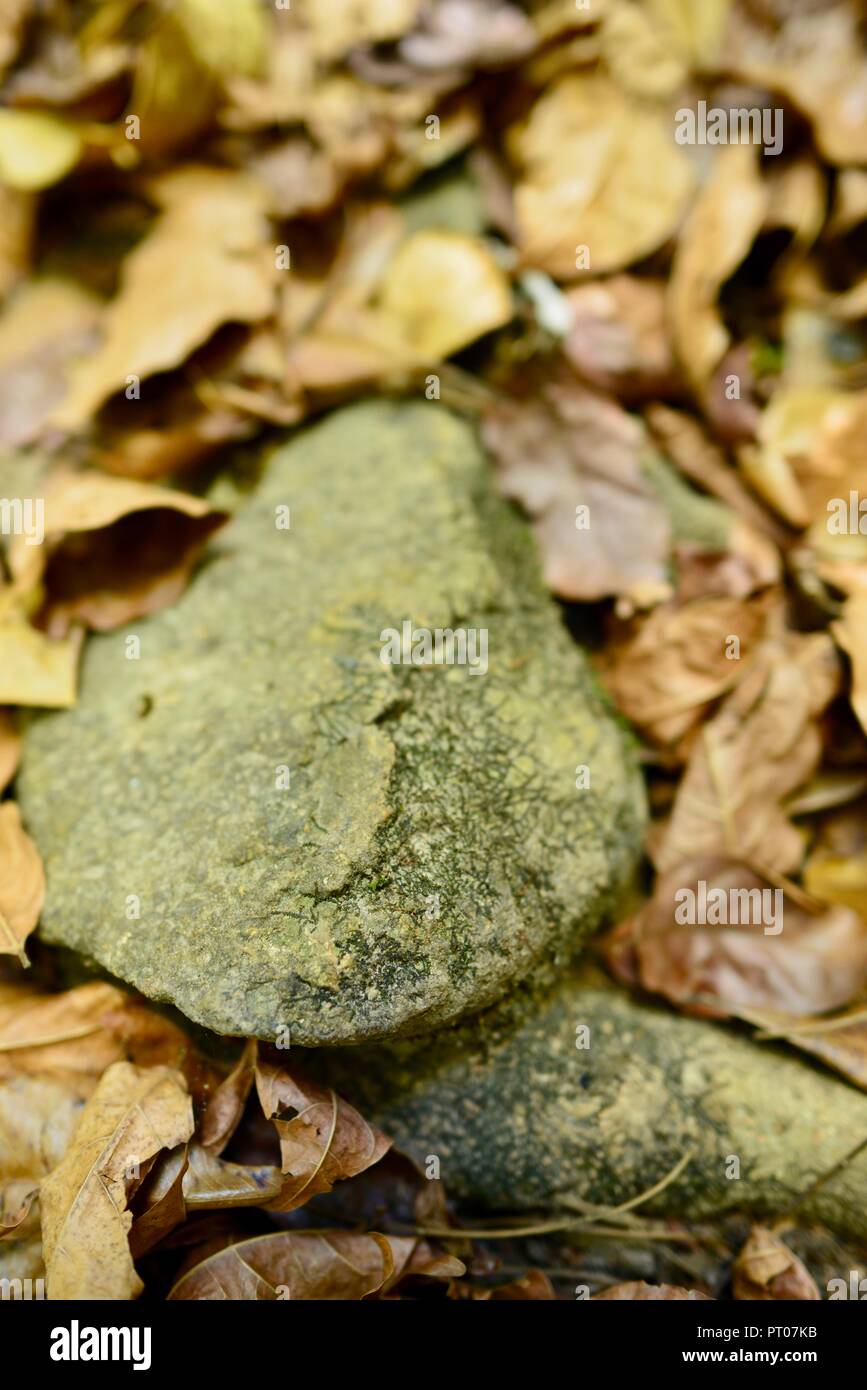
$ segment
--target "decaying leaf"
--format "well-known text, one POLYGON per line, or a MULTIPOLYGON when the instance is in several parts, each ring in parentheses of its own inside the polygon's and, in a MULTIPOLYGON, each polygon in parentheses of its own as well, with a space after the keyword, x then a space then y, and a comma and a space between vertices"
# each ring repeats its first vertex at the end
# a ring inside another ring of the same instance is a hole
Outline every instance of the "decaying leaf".
POLYGON ((642 1281, 634 1281, 613 1286, 593 1295, 593 1300, 634 1301, 712 1301, 709 1296, 699 1291, 671 1285, 651 1285, 642 1281))
POLYGON ((193 1264, 179 1279, 168 1296, 173 1300, 211 1300, 362 1299, 380 1291, 396 1269, 390 1238, 375 1233, 359 1234, 344 1232, 302 1232, 286 1231, 253 1238, 226 1247, 193 1264))
POLYGON ((27 963, 24 942, 37 923, 42 909, 45 893, 45 874, 37 848, 22 826, 20 813, 15 802, 0 802, 0 954, 15 954, 23 963, 27 963))
POLYGON ((810 912, 797 899, 736 860, 710 856, 686 860, 661 876, 649 903, 607 937, 606 954, 616 973, 673 1002, 703 1014, 740 1016, 763 1009, 800 1017, 841 1007, 867 986, 867 923, 845 906, 810 912))
POLYGON ((677 243, 669 288, 669 302, 673 340, 681 363, 698 390, 703 390, 710 376, 724 356, 730 340, 717 304, 720 288, 745 257, 764 220, 768 195, 759 175, 756 148, 746 145, 730 145, 719 151, 710 177, 693 205, 677 243))
POLYGON ((227 1145, 240 1122, 255 1076, 257 1056, 257 1044, 255 1038, 247 1041, 237 1064, 213 1095, 199 1125, 199 1140, 203 1148, 214 1155, 219 1155, 227 1145))
POLYGON ((560 596, 587 601, 613 594, 628 596, 639 603, 661 600, 670 593, 668 570, 670 529, 668 517, 640 464, 648 446, 641 424, 609 398, 577 385, 568 387, 548 386, 538 402, 498 402, 484 422, 483 437, 498 463, 501 492, 520 503, 531 516, 542 553, 546 583, 560 596))
POLYGON ((12 713, 8 710, 0 708, 0 793, 4 790, 15 774, 20 759, 21 741, 12 713))
POLYGON ((73 623, 83 623, 97 630, 109 630, 137 617, 155 612, 173 602, 186 586, 192 569, 208 538, 227 521, 227 513, 213 510, 204 500, 187 494, 93 472, 58 475, 46 484, 44 502, 44 545, 31 549, 24 538, 16 538, 9 560, 14 577, 23 588, 43 584, 46 596, 42 620, 50 635, 64 637, 73 623))
POLYGON ((225 322, 258 322, 275 308, 276 252, 264 214, 265 192, 261 184, 249 175, 189 166, 164 175, 151 185, 162 210, 146 239, 125 259, 118 293, 105 310, 103 339, 99 348, 76 371, 68 394, 52 417, 58 428, 80 430, 109 396, 156 373, 177 367, 225 322))
POLYGON ((736 1300, 819 1301, 821 1296, 815 1282, 801 1260, 797 1258, 779 1237, 765 1227, 755 1226, 734 1262, 732 1269, 733 1294, 736 1300))
POLYGON ((867 591, 854 594, 847 600, 840 619, 832 625, 831 630, 838 644, 847 654, 851 663, 852 675, 851 704, 862 726, 867 733, 867 591))
POLYGON ((597 273, 620 269, 650 254, 674 234, 685 210, 691 187, 690 165, 674 139, 668 114, 634 100, 613 82, 598 73, 566 76, 546 90, 535 104, 525 125, 511 132, 511 152, 521 171, 514 195, 520 247, 524 263, 542 268, 558 279, 575 279, 583 268, 597 273))
POLYGON ((736 857, 761 871, 771 869, 785 875, 797 867, 803 855, 803 840, 780 803, 815 772, 823 749, 817 721, 837 690, 840 670, 830 639, 823 633, 804 635, 791 633, 781 640, 770 640, 754 653, 753 666, 711 721, 704 725, 693 749, 669 821, 652 857, 663 872, 696 855, 719 853, 736 857))
POLYGON ((260 1058, 256 1070, 257 1091, 264 1114, 273 1120, 280 1140, 282 1171, 286 1175, 280 1197, 270 1205, 273 1210, 290 1211, 304 1204, 314 1195, 330 1191, 336 1182, 358 1174, 377 1162, 390 1147, 391 1140, 367 1123, 357 1111, 334 1092, 298 1075, 284 1064, 279 1065, 267 1058, 260 1058))
POLYGON ((30 1231, 29 1218, 42 1181, 61 1161, 70 1143, 93 1083, 80 1077, 23 1076, 0 1079, 0 1240, 19 1239, 30 1231))
POLYGON ((615 393, 622 399, 630 401, 670 390, 674 383, 675 370, 668 334, 665 312, 665 287, 660 281, 621 274, 570 289, 566 297, 573 321, 563 342, 564 353, 586 381, 602 390, 615 393))
POLYGON ((605 680, 620 709, 656 744, 667 749, 676 743, 707 714, 709 705, 729 692, 746 675, 751 654, 764 633, 768 617, 767 604, 752 604, 725 597, 709 597, 682 605, 662 605, 633 623, 626 640, 605 649, 602 667, 605 680), (733 638, 737 641, 738 658, 732 660, 733 638))
POLYGON ((130 1299, 143 1288, 134 1268, 127 1239, 133 1216, 127 1207, 128 1196, 149 1161, 162 1150, 174 1148, 190 1137, 193 1129, 191 1101, 179 1073, 163 1067, 141 1069, 122 1061, 107 1069, 87 1104, 66 1155, 41 1186, 41 1208, 48 1299, 130 1299))

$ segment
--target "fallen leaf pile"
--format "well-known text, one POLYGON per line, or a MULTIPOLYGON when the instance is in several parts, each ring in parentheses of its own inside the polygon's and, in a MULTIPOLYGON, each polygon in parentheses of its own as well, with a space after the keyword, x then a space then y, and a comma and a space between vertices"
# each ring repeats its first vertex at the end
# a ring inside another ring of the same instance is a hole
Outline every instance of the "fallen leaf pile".
MULTIPOLYGON (((293 0, 292 5, 198 0, 13 0, 0 13, 0 796, 0 952, 17 972, 43 904, 43 868, 13 799, 27 709, 72 706, 86 633, 112 629, 174 603, 228 516, 212 475, 232 445, 242 450, 352 397, 373 392, 411 395, 471 415, 490 454, 494 483, 533 526, 545 581, 592 644, 600 677, 632 729, 646 770, 651 814, 647 880, 600 946, 623 985, 799 1048, 867 1088, 867 67, 863 7, 854 0, 593 0, 293 0), (759 116, 749 140, 699 131, 702 111, 759 116), (709 898, 762 905, 762 921, 681 912, 709 898), (684 112, 699 133, 681 141, 684 112)), ((180 1030, 110 985, 41 994, 20 975, 0 991, 0 1216, 6 1243, 42 1241, 50 1296, 135 1297, 145 1275, 169 1298, 393 1297, 427 1279, 457 1298, 549 1298, 551 1281, 525 1269, 495 1289, 459 1280, 460 1261, 413 1235, 296 1226, 295 1213, 384 1168, 388 1142, 345 1103, 250 1044, 227 1076, 202 1060, 180 1030), (238 1158, 256 1106, 270 1134, 267 1156, 238 1158)), ((757 1230, 737 1263, 735 1297, 810 1297, 808 1276, 773 1233, 757 1230)), ((702 1293, 624 1282, 597 1297, 679 1299, 702 1293)))

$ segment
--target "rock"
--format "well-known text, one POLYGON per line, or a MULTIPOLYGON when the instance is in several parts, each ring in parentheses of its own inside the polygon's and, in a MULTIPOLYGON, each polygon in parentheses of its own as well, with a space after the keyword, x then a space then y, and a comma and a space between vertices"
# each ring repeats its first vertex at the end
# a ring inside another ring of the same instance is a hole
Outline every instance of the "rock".
POLYGON ((428 1031, 494 1002, 530 970, 551 971, 596 925, 633 862, 643 826, 643 791, 622 732, 541 584, 526 527, 488 488, 485 463, 470 428, 438 404, 369 402, 338 411, 281 447, 181 601, 155 618, 87 641, 78 708, 33 720, 17 796, 45 860, 49 887, 41 932, 217 1032, 251 1035, 314 1046, 428 1031), (487 632, 487 672, 478 635, 479 665, 383 665, 381 633, 407 620, 419 628, 487 632), (577 766, 589 768, 590 788, 576 788, 577 766))
MULTIPOLYGON (((663 1179, 690 1150, 694 1155, 682 1174, 640 1211, 696 1219, 734 1209, 762 1214, 786 1212, 867 1135, 867 1096, 786 1050, 754 1042, 730 1028, 636 1002, 616 988, 573 972, 545 999, 520 989, 504 1004, 433 1037, 297 1056, 300 1064, 350 1099, 423 1167, 436 1155, 447 1193, 464 1201, 464 1209, 547 1210, 574 1196, 599 1205, 615 1205, 635 1197, 663 1179), (578 1027, 589 1028, 589 1047, 578 1049, 578 1027)), ((867 1152, 863 1152, 812 1195, 798 1213, 855 1237, 867 1238, 867 1152)))

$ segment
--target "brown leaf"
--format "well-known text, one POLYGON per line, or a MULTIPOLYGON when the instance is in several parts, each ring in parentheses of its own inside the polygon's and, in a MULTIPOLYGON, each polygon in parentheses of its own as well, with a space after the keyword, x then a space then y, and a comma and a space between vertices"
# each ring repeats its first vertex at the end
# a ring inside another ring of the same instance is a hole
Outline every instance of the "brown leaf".
POLYGON ((0 317, 0 444, 13 448, 19 448, 35 440, 52 410, 65 394, 68 371, 73 361, 93 344, 100 319, 101 304, 93 294, 69 280, 46 277, 23 284, 8 303, 0 317))
POLYGON ((707 1295, 696 1290, 689 1290, 680 1286, 662 1285, 651 1285, 641 1281, 634 1281, 613 1286, 593 1295, 591 1301, 600 1300, 625 1301, 713 1301, 707 1295))
POLYGON ((691 184, 690 165, 673 138, 670 119, 664 111, 635 100, 604 75, 572 73, 549 85, 536 102, 525 124, 510 132, 510 150, 521 171, 514 195, 522 260, 560 279, 575 279, 582 267, 577 261, 577 247, 589 247, 590 269, 595 273, 621 269, 657 250, 675 231, 686 206, 691 184))
POLYGON ((271 1210, 290 1211, 305 1204, 314 1195, 330 1191, 334 1183, 362 1172, 380 1159, 390 1146, 391 1140, 367 1123, 358 1112, 333 1091, 301 1077, 284 1063, 278 1064, 260 1056, 256 1071, 257 1092, 264 1114, 273 1120, 280 1140, 282 1171, 287 1175, 279 1198, 270 1205, 271 1210), (292 1119, 281 1118, 284 1112, 296 1112, 292 1119))
POLYGON ((265 1206, 274 1202, 280 1195, 283 1185, 283 1179, 279 1168, 269 1165, 255 1166, 226 1162, 196 1142, 190 1146, 182 1187, 184 1199, 188 1209, 219 1209, 243 1206, 265 1206))
POLYGON ((626 640, 607 645, 601 666, 604 679, 620 709, 654 743, 663 749, 671 749, 706 715, 709 704, 729 692, 746 675, 753 650, 764 634, 769 614, 765 604, 711 597, 680 605, 661 605, 629 624, 626 640), (740 640, 740 660, 730 660, 727 654, 727 643, 734 634, 740 640))
POLYGON ((696 1012, 712 1016, 749 1016, 749 1011, 767 1009, 793 1016, 812 1015, 842 1006, 867 985, 867 923, 844 906, 813 913, 772 885, 735 860, 710 856, 688 860, 660 877, 650 902, 633 918, 621 924, 606 939, 606 956, 618 976, 696 1012))
POLYGON ((12 712, 0 707, 0 792, 2 792, 15 775, 20 758, 21 741, 12 712))
POLYGON ((831 1016, 811 1016, 793 1021, 791 1017, 768 1010, 741 1010, 739 1016, 762 1030, 756 1037, 760 1041, 783 1039, 792 1046, 817 1058, 861 1088, 867 1090, 867 1012, 862 1004, 857 1004, 842 1012, 831 1016))
POLYGON ((0 298, 6 295, 25 273, 29 264, 35 220, 35 198, 31 193, 7 187, 0 181, 0 298))
POLYGON ((613 400, 575 384, 568 387, 548 386, 541 401, 522 402, 502 401, 492 408, 483 425, 483 440, 496 456, 502 494, 521 503, 532 519, 542 554, 546 583, 560 596, 589 602, 613 594, 627 596, 640 603, 666 597, 670 591, 667 569, 670 545, 669 519, 640 465, 648 443, 640 421, 626 413, 613 400), (579 529, 577 508, 587 508, 585 527, 579 529))
POLYGON ((821 1296, 815 1282, 804 1265, 778 1236, 764 1227, 755 1226, 734 1262, 732 1269, 733 1296, 736 1300, 819 1301, 821 1296))
POLYGON ((826 635, 789 633, 783 640, 768 640, 754 654, 752 667, 696 741, 669 820, 652 857, 662 872, 691 857, 716 853, 733 856, 761 870, 773 869, 784 875, 797 867, 803 855, 803 840, 780 803, 814 774, 823 748, 817 721, 837 690, 839 671, 832 644, 826 635))
POLYGON ((668 336, 665 312, 665 288, 662 282, 621 274, 570 289, 566 297, 572 316, 572 324, 563 342, 563 352, 582 377, 591 385, 630 401, 670 391, 674 384, 675 368, 668 336))
POLYGON ((488 1289, 480 1288, 476 1286, 456 1286, 462 1295, 475 1301, 501 1301, 556 1300, 556 1293, 547 1276, 541 1270, 530 1270, 527 1274, 516 1280, 488 1289))
POLYGON ((136 1180, 135 1171, 163 1149, 175 1147, 193 1134, 192 1105, 180 1075, 165 1067, 142 1069, 120 1061, 107 1069, 84 1111, 67 1154, 42 1185, 40 1195, 48 1298, 53 1299, 130 1299, 143 1288, 134 1268, 127 1240, 133 1217, 127 1206, 128 1191, 136 1180))
POLYGON ((729 346, 730 338, 718 306, 719 290, 746 256, 764 220, 768 196, 759 176, 755 146, 731 145, 719 150, 709 179, 693 205, 677 243, 668 293, 672 332, 678 357, 697 390, 703 391, 729 346))
POLYGON ((240 1122, 255 1077, 257 1054, 257 1041, 251 1038, 246 1044, 241 1056, 230 1074, 224 1080, 211 1098, 199 1126, 199 1140, 204 1149, 215 1155, 222 1153, 240 1122))
POLYGON ((214 510, 200 498, 156 486, 110 477, 94 471, 56 476, 45 488, 45 543, 29 550, 23 537, 17 537, 9 559, 13 574, 20 586, 31 587, 41 580, 47 593, 41 620, 53 637, 65 636, 73 622, 82 622, 101 632, 169 606, 186 587, 192 568, 209 537, 227 521, 227 513, 214 510))
POLYGON ((0 1239, 20 1239, 29 1228, 28 1217, 43 1179, 62 1159, 72 1138, 93 1083, 90 1079, 77 1077, 19 1076, 0 1079, 0 1239))
POLYGON ((838 644, 848 656, 852 667, 851 703, 863 729, 867 732, 867 591, 848 597, 840 619, 831 625, 831 631, 838 644))
POLYGON ((389 1238, 380 1235, 342 1232, 302 1232, 286 1231, 241 1241, 208 1256, 183 1273, 168 1295, 170 1300, 211 1300, 362 1299, 381 1290, 396 1268, 389 1238))
POLYGON ((127 386, 129 377, 143 378, 177 367, 224 323, 260 321, 270 313, 275 303, 276 261, 264 213, 264 191, 249 175, 189 166, 165 174, 152 185, 162 211, 150 233, 125 259, 119 292, 105 310, 103 340, 98 350, 83 361, 74 375, 69 393, 52 417, 57 427, 78 431, 109 396, 127 386))
POLYGON ((184 1197, 183 1185, 188 1165, 188 1147, 185 1143, 159 1155, 134 1198, 134 1219, 129 1234, 130 1253, 135 1261, 139 1259, 186 1219, 187 1207, 184 1197))
POLYGON ((97 1079, 110 1064, 124 1057, 124 1051, 105 1024, 112 1011, 123 1007, 127 998, 121 990, 102 982, 93 982, 55 995, 47 995, 30 988, 11 1000, 0 999, 0 1077, 16 1075, 55 1075, 59 1073, 75 1073, 97 1079))
POLYGON ((23 943, 38 922, 45 896, 45 877, 41 858, 34 843, 23 829, 19 810, 15 802, 0 803, 0 954, 14 954, 26 965, 27 959, 23 943))

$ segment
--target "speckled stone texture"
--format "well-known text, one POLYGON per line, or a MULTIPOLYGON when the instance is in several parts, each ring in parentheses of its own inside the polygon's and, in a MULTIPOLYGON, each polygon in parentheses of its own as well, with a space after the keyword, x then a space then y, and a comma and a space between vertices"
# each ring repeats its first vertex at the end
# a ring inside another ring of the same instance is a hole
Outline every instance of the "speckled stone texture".
MULTIPOLYGON (((683 1172, 639 1212, 700 1217, 734 1209, 762 1214, 788 1212, 867 1135, 867 1096, 784 1048, 757 1044, 734 1028, 689 1018, 633 1000, 593 972, 569 972, 549 994, 519 988, 508 1001, 435 1037, 296 1056, 296 1060, 358 1105, 424 1167, 432 1154, 439 1158, 446 1191, 472 1208, 564 1210, 573 1196, 598 1205, 616 1205, 638 1196, 666 1177, 686 1154, 692 1155, 683 1172)), ((861 1153, 814 1191, 798 1210, 798 1221, 816 1219, 852 1237, 867 1239, 867 1153, 861 1153)))
POLYGON ((160 616, 87 642, 77 709, 33 718, 17 795, 45 860, 49 887, 41 932, 217 1032, 273 1038, 288 1027, 294 1044, 316 1046, 427 1032, 493 1003, 529 973, 550 975, 596 925, 633 864, 643 827, 643 790, 624 734, 540 582, 528 529, 493 493, 473 430, 438 404, 369 402, 339 410, 279 448, 183 598, 160 616), (488 673, 475 675, 465 666, 385 666, 379 634, 408 620, 417 628, 487 629, 488 673), (576 790, 576 766, 590 767, 590 789, 576 790), (280 506, 291 508, 291 529, 275 524, 280 506), (129 635, 140 637, 140 658, 127 659, 129 635))

